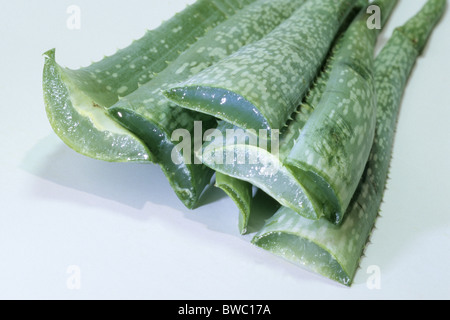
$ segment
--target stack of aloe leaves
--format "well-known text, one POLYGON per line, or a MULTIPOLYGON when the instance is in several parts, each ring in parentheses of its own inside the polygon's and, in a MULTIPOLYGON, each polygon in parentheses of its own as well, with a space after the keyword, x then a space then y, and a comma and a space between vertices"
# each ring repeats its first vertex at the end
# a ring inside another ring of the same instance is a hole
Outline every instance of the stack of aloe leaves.
POLYGON ((55 60, 55 50, 47 51, 43 77, 44 98, 48 117, 56 134, 72 149, 91 158, 112 162, 156 163, 161 167, 176 194, 188 209, 194 209, 215 176, 215 186, 224 190, 237 205, 239 213, 239 231, 243 234, 253 233, 253 244, 347 286, 352 284, 365 248, 377 219, 386 184, 401 99, 413 67, 445 9, 446 0, 428 0, 420 12, 396 30, 379 54, 375 55, 377 37, 396 6, 397 0, 362 1, 358 0, 199 0, 117 53, 87 67, 74 70, 59 66, 55 60), (277 203, 268 217, 257 209, 265 199, 277 203), (264 225, 252 224, 260 215, 264 225))

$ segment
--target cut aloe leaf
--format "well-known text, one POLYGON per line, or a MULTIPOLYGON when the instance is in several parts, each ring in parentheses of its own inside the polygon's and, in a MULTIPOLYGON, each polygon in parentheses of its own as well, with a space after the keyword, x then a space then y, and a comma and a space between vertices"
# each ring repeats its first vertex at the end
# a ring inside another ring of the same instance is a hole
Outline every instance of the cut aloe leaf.
MULTIPOLYGON (((209 32, 184 52, 163 71, 151 81, 147 83, 131 94, 125 97, 109 108, 109 114, 116 119, 119 123, 132 132, 146 143, 156 162, 160 164, 178 196, 188 208, 194 208, 214 172, 202 164, 195 164, 195 160, 192 156, 190 161, 185 161, 187 155, 176 154, 176 147, 181 141, 172 141, 172 134, 181 129, 191 137, 195 137, 194 121, 201 121, 203 131, 216 126, 216 120, 212 117, 181 108, 171 102, 162 94, 162 90, 177 82, 182 81, 210 66, 247 44, 259 40, 292 14, 292 12, 303 4, 304 0, 259 0, 247 6, 232 17, 209 32), (176 165, 171 159, 173 155, 179 160, 176 165)), ((204 132, 199 132, 202 137, 204 132)))
POLYGON ((174 86, 164 92, 168 98, 185 108, 211 115, 245 129, 281 129, 300 104, 323 63, 338 31, 357 1, 353 0, 309 0, 287 20, 261 40, 247 46, 213 66, 174 86))
POLYGON ((236 204, 239 210, 239 230, 241 234, 246 234, 248 226, 251 210, 251 206, 253 195, 253 187, 250 183, 237 179, 231 177, 217 172, 216 175, 216 181, 215 186, 223 190, 236 204))
POLYGON ((141 85, 149 81, 158 73, 165 69, 169 61, 176 59, 180 54, 212 28, 225 20, 243 6, 255 0, 199 0, 154 30, 148 32, 140 39, 135 41, 128 47, 87 67, 75 70, 60 67, 55 61, 55 50, 47 51, 43 75, 43 85, 46 110, 51 125, 55 132, 69 147, 82 154, 97 159, 116 162, 137 161, 144 162, 152 160, 152 155, 141 140, 120 125, 107 113, 106 109, 123 97, 134 91, 141 85))
MULTIPOLYGON (((293 148, 304 140, 301 135, 311 122, 315 120, 313 115, 336 107, 323 95, 338 92, 344 95, 353 97, 347 83, 342 84, 338 80, 343 78, 341 73, 350 71, 355 79, 367 88, 366 100, 370 100, 369 108, 373 109, 369 115, 374 120, 369 121, 371 126, 367 126, 369 139, 367 148, 370 152, 370 147, 373 140, 375 112, 375 95, 373 85, 373 73, 372 59, 377 31, 368 30, 366 23, 367 18, 365 14, 357 19, 339 40, 332 53, 327 66, 308 95, 304 103, 294 115, 288 126, 284 128, 280 141, 280 151, 277 157, 259 146, 248 146, 245 136, 250 134, 250 129, 245 132, 234 129, 239 137, 235 140, 226 138, 226 132, 232 125, 219 125, 222 139, 216 139, 210 143, 205 144, 202 157, 205 164, 217 171, 251 183, 276 199, 282 205, 290 208, 306 218, 316 220, 324 216, 338 224, 342 216, 337 219, 334 209, 339 205, 332 202, 334 196, 321 177, 315 173, 308 172, 300 174, 290 166, 286 166, 287 161, 292 153, 293 148), (247 162, 238 164, 234 162, 216 161, 218 155, 226 155, 234 152, 238 154, 245 154, 248 159, 259 159, 254 163, 247 162), (364 68, 371 76, 367 79, 353 71, 364 68), (268 166, 274 170, 265 174, 258 173, 268 166)), ((389 7, 383 9, 385 16, 389 16, 392 11, 394 0, 388 0, 389 7)), ((314 123, 320 126, 324 123, 320 120, 314 123)), ((362 172, 354 179, 359 180, 362 172)), ((362 166, 363 170, 367 157, 362 166)), ((338 152, 337 148, 332 152, 338 152)))
MULTIPOLYGON (((319 102, 307 123, 303 128, 297 142, 284 162, 308 191, 309 190, 320 203, 324 216, 337 224, 341 222, 361 178, 371 150, 375 132, 377 103, 375 90, 373 57, 379 29, 371 29, 366 26, 369 17, 365 9, 354 21, 339 41, 331 62, 329 66, 330 72, 325 90, 319 102)), ((397 0, 383 0, 373 3, 379 7, 384 17, 390 17, 397 0)))
MULTIPOLYGON (((244 130, 225 121, 219 121, 216 133, 220 133, 220 136, 216 136, 204 143, 201 153, 196 155, 208 166, 218 173, 249 183, 259 188, 262 193, 271 197, 279 203, 284 205, 311 219, 318 219, 314 205, 314 199, 310 199, 305 193, 303 188, 295 177, 283 163, 289 154, 300 134, 301 130, 308 120, 314 108, 319 102, 325 87, 328 74, 325 69, 317 78, 299 110, 295 112, 289 124, 281 130, 278 155, 273 155, 269 147, 270 143, 267 139, 272 139, 266 131, 266 137, 259 136, 250 130, 244 130), (230 154, 243 155, 244 159, 256 159, 257 167, 249 161, 237 164, 234 160, 227 163, 226 159, 230 154), (256 144, 252 147, 248 147, 248 141, 256 139, 256 144), (227 140, 227 129, 232 132, 231 139, 227 140), (259 174, 266 168, 271 168, 266 174, 259 174), (302 208, 299 204, 307 204, 302 208), (264 142, 260 143, 261 137, 264 142)), ((255 207, 247 203, 248 207, 255 207)), ((326 60, 332 60, 331 56, 326 60)), ((256 210, 251 210, 252 214, 256 210)))
POLYGON ((375 81, 378 98, 376 135, 370 156, 358 188, 341 225, 337 226, 324 219, 317 221, 311 221, 303 218, 288 208, 282 208, 268 221, 266 225, 253 239, 253 243, 294 263, 302 265, 333 280, 348 286, 352 284, 363 251, 374 227, 384 193, 392 151, 397 120, 402 97, 406 84, 416 60, 435 26, 444 12, 446 0, 429 0, 421 11, 402 27, 396 29, 393 35, 375 60, 375 81))
MULTIPOLYGON (((204 144, 201 154, 202 162, 215 171, 252 184, 274 198, 282 205, 290 208, 309 219, 318 219, 313 199, 283 163, 282 159, 286 156, 283 152, 283 146, 293 141, 284 137, 292 138, 287 133, 280 138, 280 151, 278 155, 271 150, 268 143, 250 131, 240 129, 227 122, 221 121, 216 132, 217 136, 210 142, 204 144), (267 144, 267 148, 260 147, 267 144), (249 141, 257 141, 250 144, 249 141), (238 157, 242 158, 239 162, 238 157)), ((296 115, 299 125, 310 111, 306 107, 296 115)), ((292 135, 299 134, 292 130, 292 135)))
POLYGON ((58 65, 55 61, 55 51, 51 50, 45 53, 46 57, 43 78, 44 98, 48 119, 55 133, 72 149, 84 155, 97 159, 114 162, 126 162, 130 161, 143 162, 152 161, 150 152, 140 139, 121 126, 109 116, 103 107, 98 104, 90 97, 77 87, 76 83, 73 82, 69 72, 58 65))
POLYGON ((256 188, 256 191, 254 195, 251 203, 251 207, 250 216, 248 221, 247 234, 254 234, 262 229, 267 221, 269 219, 273 216, 276 211, 280 208, 280 204, 270 196, 261 190, 256 188))
MULTIPOLYGON (((311 105, 315 105, 322 93, 321 87, 322 83, 318 80, 301 109, 296 112, 295 119, 290 126, 286 127, 281 138, 280 148, 278 157, 270 155, 270 141, 263 142, 268 147, 264 149, 254 148, 248 148, 247 142, 252 135, 252 132, 244 131, 226 122, 220 120, 216 133, 220 131, 221 137, 216 137, 210 142, 204 144, 201 155, 197 155, 208 165, 216 171, 216 177, 227 177, 217 186, 222 188, 234 200, 240 212, 239 228, 242 234, 247 233, 252 216, 261 217, 260 211, 264 210, 264 206, 258 206, 258 202, 273 203, 277 198, 279 203, 284 203, 297 209, 298 195, 303 193, 302 187, 298 185, 297 181, 283 165, 281 160, 286 158, 312 111, 311 105), (252 174, 257 169, 251 163, 237 164, 233 161, 226 163, 226 158, 231 154, 243 154, 245 159, 258 159, 266 158, 261 162, 271 168, 281 168, 276 170, 275 176, 252 174), (261 187, 266 191, 259 189, 254 198, 247 197, 254 185, 261 187), (285 185, 289 187, 280 191, 275 185, 271 188, 273 180, 285 185), (226 138, 229 128, 233 133, 233 142, 228 144, 226 138), (218 162, 215 155, 219 155, 218 162), (266 192, 272 195, 271 198, 266 192), (282 191, 289 190, 289 192, 282 191)), ((251 137, 258 142, 261 137, 255 136, 251 137)), ((321 78, 325 78, 325 73, 321 78)))

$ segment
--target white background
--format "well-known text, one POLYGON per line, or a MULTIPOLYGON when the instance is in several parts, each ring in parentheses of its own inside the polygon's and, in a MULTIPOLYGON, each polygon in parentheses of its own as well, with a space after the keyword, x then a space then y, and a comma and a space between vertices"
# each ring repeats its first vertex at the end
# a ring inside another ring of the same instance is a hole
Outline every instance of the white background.
MULTIPOLYGON (((251 245, 248 238, 239 236, 237 228, 237 208, 220 190, 211 190, 207 195, 204 206, 191 212, 181 205, 158 167, 152 165, 118 164, 105 163, 80 156, 62 143, 52 131, 45 114, 41 87, 43 59, 42 53, 51 48, 57 48, 57 59, 60 64, 73 68, 87 65, 126 46, 144 34, 145 29, 154 28, 193 0, 64 1, 19 1, 3 2, 0 12, 0 92, 1 102, 0 135, 0 298, 17 299, 434 299, 450 299, 450 101, 450 78, 449 51, 450 17, 446 14, 416 66, 403 101, 389 183, 379 221, 352 288, 346 288, 303 270, 251 245), (81 8, 81 30, 68 30, 66 9, 73 3, 81 8), (374 264, 381 269, 381 290, 369 290, 367 269, 374 264), (70 290, 67 285, 69 266, 78 266, 81 273, 80 290, 70 290)), ((395 27, 403 23, 420 9, 426 0, 401 0, 380 41, 384 43, 395 27)))

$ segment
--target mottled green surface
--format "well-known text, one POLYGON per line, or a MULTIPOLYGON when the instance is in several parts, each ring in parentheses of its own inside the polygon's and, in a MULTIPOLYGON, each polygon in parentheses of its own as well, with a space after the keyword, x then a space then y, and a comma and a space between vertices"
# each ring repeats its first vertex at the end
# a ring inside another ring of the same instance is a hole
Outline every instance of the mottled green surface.
POLYGON ((163 89, 168 88, 171 84, 184 80, 219 61, 243 46, 260 39, 288 17, 303 4, 304 0, 260 0, 247 7, 225 22, 221 24, 195 43, 152 80, 118 102, 109 109, 109 113, 124 126, 145 141, 155 159, 162 167, 180 199, 189 207, 193 207, 209 181, 208 177, 213 173, 206 166, 183 163, 175 167, 170 159, 171 151, 178 142, 172 143, 171 136, 175 129, 185 129, 193 135, 194 120, 203 121, 203 129, 207 129, 215 124, 214 118, 181 108, 166 99, 162 93, 163 89), (164 143, 164 148, 159 147, 164 143))
POLYGON ((183 107, 212 115, 246 129, 258 129, 262 128, 281 129, 300 104, 321 66, 342 23, 355 4, 356 0, 309 0, 302 8, 298 10, 287 20, 261 40, 243 48, 226 59, 183 82, 172 87, 165 93, 168 97, 183 107))
POLYGON ((55 61, 55 53, 53 49, 46 53, 46 59, 43 74, 44 99, 48 119, 54 131, 64 143, 79 153, 97 159, 114 162, 126 162, 130 161, 145 162, 152 160, 150 153, 144 143, 130 132, 119 125, 108 116, 104 109, 76 87, 67 74, 65 69, 61 68, 55 61))
MULTIPOLYGON (((376 41, 379 30, 367 28, 367 22, 370 16, 365 10, 354 21, 338 42, 332 61, 329 66, 330 71, 325 90, 319 102, 307 123, 303 128, 297 142, 291 151, 285 162, 289 168, 303 184, 321 203, 323 214, 330 220, 336 223, 341 221, 357 187, 368 159, 375 133, 377 100, 375 90, 373 58, 376 41)), ((373 3, 379 7, 384 17, 389 17, 398 0, 383 0, 373 3)))
POLYGON ((154 30, 148 32, 140 39, 135 41, 128 47, 120 50, 113 55, 91 65, 77 70, 72 70, 60 67, 55 61, 55 50, 47 51, 43 77, 43 87, 47 114, 53 129, 68 146, 85 155, 101 160, 122 162, 129 161, 149 161, 152 157, 148 149, 140 139, 118 124, 108 115, 105 109, 118 101, 120 97, 126 96, 143 84, 154 78, 155 74, 165 69, 170 61, 175 59, 192 44, 209 30, 236 12, 242 5, 250 3, 255 0, 199 0, 154 30))
POLYGON ((375 79, 378 98, 376 133, 374 143, 362 178, 342 224, 337 226, 325 220, 311 221, 303 218, 290 209, 282 208, 268 221, 266 225, 253 239, 253 243, 292 262, 303 265, 314 271, 343 284, 350 286, 354 278, 362 254, 376 221, 385 189, 394 140, 395 130, 402 96, 409 76, 419 54, 434 27, 444 12, 446 0, 429 0, 421 12, 403 27, 397 29, 375 61, 375 79), (419 37, 421 45, 416 44, 419 37))
POLYGON ((220 122, 217 128, 221 135, 204 144, 202 152, 202 159, 205 164, 216 171, 247 182, 259 188, 272 197, 282 205, 290 208, 303 216, 312 219, 318 219, 314 198, 307 192, 288 168, 284 165, 282 160, 286 157, 286 150, 290 150, 288 146, 293 144, 294 138, 300 134, 299 127, 305 123, 312 109, 306 106, 297 113, 295 123, 288 127, 292 131, 287 131, 280 138, 280 155, 273 154, 269 148, 262 148, 260 140, 250 131, 245 131, 224 121, 220 122), (226 162, 227 157, 230 153, 236 156, 235 161, 226 162), (249 145, 248 138, 258 140, 257 145, 249 145), (236 134, 231 137, 227 136, 228 128, 236 134), (240 154, 245 161, 240 163, 236 161, 240 154))
MULTIPOLYGON (((318 79, 302 105, 293 115, 287 126, 283 128, 280 141, 280 152, 278 157, 260 148, 250 148, 244 143, 239 143, 245 139, 238 139, 238 143, 219 139, 205 145, 202 161, 215 170, 249 182, 261 189, 276 199, 281 204, 294 210, 303 216, 312 219, 317 219, 324 215, 335 222, 339 222, 342 216, 337 219, 333 214, 339 210, 333 210, 339 207, 333 193, 329 191, 329 187, 317 173, 299 172, 286 164, 294 146, 305 143, 308 148, 305 153, 309 156, 311 146, 304 141, 304 127, 315 125, 322 130, 334 130, 339 124, 330 123, 328 127, 323 126, 324 120, 314 116, 321 113, 330 114, 338 106, 330 103, 329 98, 335 94, 337 98, 348 97, 349 102, 365 103, 360 100, 369 100, 367 108, 372 110, 366 115, 362 116, 363 120, 373 120, 367 128, 369 137, 360 141, 366 143, 366 147, 359 145, 356 150, 349 150, 354 154, 359 154, 362 149, 367 149, 366 154, 359 169, 345 167, 348 171, 359 170, 359 174, 352 177, 344 176, 345 181, 338 181, 343 177, 336 177, 337 185, 342 186, 349 177, 356 181, 353 190, 347 190, 353 195, 364 168, 373 139, 375 120, 375 97, 373 79, 373 51, 378 30, 369 30, 366 25, 367 16, 363 14, 352 25, 339 40, 333 50, 327 66, 318 79), (238 154, 245 154, 250 158, 258 157, 260 162, 255 164, 251 163, 242 164, 216 163, 215 158, 217 153, 234 152, 238 154), (274 169, 272 174, 260 174, 268 165, 274 169), (352 90, 354 83, 354 77, 360 86, 352 90), (341 74, 350 72, 352 77, 341 74), (369 93, 361 92, 366 88, 369 93), (364 99, 358 100, 362 95, 364 99), (322 99, 324 92, 326 96, 322 99), (355 71, 360 70, 361 74, 355 71)), ((354 110, 353 103, 348 103, 346 114, 342 117, 356 127, 360 123, 356 120, 348 117, 348 109, 354 110)), ((385 10, 385 16, 389 16, 396 1, 392 0, 386 0, 380 4, 389 4, 385 10)), ((225 132, 231 125, 220 124, 219 128, 225 138, 225 132)), ((319 143, 328 138, 328 134, 324 132, 320 135, 313 133, 320 138, 319 143)), ((339 151, 336 145, 333 150, 325 150, 331 156, 339 151)), ((343 141, 343 147, 350 142, 343 141)), ((359 114, 363 113, 360 106, 359 114)), ((251 134, 247 132, 240 135, 251 134)))

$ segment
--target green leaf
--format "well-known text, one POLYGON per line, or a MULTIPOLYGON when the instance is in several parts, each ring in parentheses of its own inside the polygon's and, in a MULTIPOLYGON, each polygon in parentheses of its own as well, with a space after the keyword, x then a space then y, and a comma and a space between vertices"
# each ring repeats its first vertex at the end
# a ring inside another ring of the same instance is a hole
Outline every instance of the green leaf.
POLYGON ((223 190, 236 204, 239 210, 239 230, 241 234, 246 234, 250 217, 251 209, 252 198, 252 194, 253 188, 251 184, 241 180, 233 178, 229 176, 216 172, 216 181, 215 186, 223 190))
MULTIPOLYGON (((363 10, 338 41, 332 60, 329 66, 329 73, 327 83, 320 101, 315 107, 314 111, 302 130, 297 142, 284 162, 303 185, 320 203, 322 210, 320 214, 337 224, 341 222, 360 180, 367 162, 374 138, 376 121, 377 100, 375 90, 373 54, 379 30, 367 28, 368 15, 367 10, 363 10)), ((379 7, 384 17, 389 17, 397 0, 383 0, 372 3, 379 7)))
POLYGON ((43 85, 46 110, 51 126, 59 137, 70 147, 80 153, 90 157, 107 161, 120 162, 136 161, 147 162, 153 158, 144 142, 111 118, 106 109, 118 101, 122 97, 131 93, 167 67, 167 62, 175 59, 209 30, 226 19, 244 5, 255 0, 230 0, 199 0, 154 30, 148 32, 140 39, 111 56, 84 68, 73 70, 61 67, 55 62, 55 50, 47 51, 43 75, 43 85))
POLYGON ((245 129, 281 129, 302 101, 311 84, 316 77, 325 59, 335 37, 345 19, 357 1, 353 0, 309 0, 287 20, 261 40, 247 46, 215 65, 178 84, 172 86, 165 93, 168 98, 185 108, 212 115, 245 129))
MULTIPOLYGON (((284 134, 280 139, 280 154, 273 153, 267 140, 272 138, 263 139, 249 130, 243 130, 221 120, 216 132, 217 136, 210 142, 204 143, 201 155, 203 163, 217 172, 248 182, 257 187, 275 199, 282 205, 287 207, 310 219, 318 219, 312 198, 294 176, 282 162, 284 156, 283 147, 290 141, 286 137, 292 138, 289 134, 284 134), (242 161, 237 160, 242 155, 242 161)), ((309 111, 306 107, 297 114, 298 123, 302 123, 302 119, 308 116, 309 111)), ((293 129, 292 135, 297 134, 293 129)))
MULTIPOLYGON (((246 44, 259 40, 292 14, 294 10, 303 4, 304 0, 259 0, 241 10, 235 15, 209 32, 184 52, 163 71, 151 81, 147 83, 131 94, 125 97, 109 108, 109 114, 126 128, 135 134, 146 143, 156 162, 160 164, 178 196, 188 208, 192 208, 196 205, 200 196, 209 182, 213 172, 204 165, 195 164, 194 158, 175 165, 171 159, 172 152, 176 147, 178 141, 172 141, 172 134, 177 130, 182 130, 193 138, 195 121, 202 121, 204 131, 216 126, 216 120, 212 117, 181 108, 166 99, 161 91, 176 82, 184 80, 228 56, 246 44)), ((178 155, 179 159, 187 156, 178 155)))
POLYGON ((375 80, 378 99, 376 133, 370 156, 363 175, 353 199, 350 204, 342 224, 337 226, 324 219, 317 221, 311 221, 303 218, 288 208, 282 208, 268 221, 266 225, 253 239, 253 243, 292 262, 303 265, 316 272, 348 286, 352 284, 360 259, 377 219, 385 188, 391 158, 397 120, 402 96, 407 82, 422 46, 417 47, 415 39, 419 37, 424 45, 445 10, 445 0, 429 0, 423 9, 403 27, 398 27, 375 61, 375 80))
MULTIPOLYGON (((372 58, 377 31, 370 31, 366 25, 366 15, 362 13, 340 39, 332 52, 327 66, 299 110, 294 114, 293 118, 283 130, 280 141, 280 151, 277 156, 260 146, 247 146, 245 135, 251 135, 250 129, 245 132, 233 129, 238 137, 237 142, 227 139, 216 139, 212 142, 205 144, 203 152, 203 162, 217 171, 251 183, 273 197, 281 204, 288 207, 307 218, 316 220, 324 215, 338 224, 343 215, 336 215, 339 209, 338 204, 332 191, 326 181, 316 172, 298 170, 296 166, 288 165, 292 159, 292 149, 304 143, 306 139, 302 136, 305 126, 308 133, 308 127, 317 126, 322 130, 326 130, 323 119, 314 119, 315 115, 323 113, 327 114, 337 108, 337 103, 331 104, 328 98, 337 92, 342 96, 350 96, 348 109, 353 107, 354 101, 362 103, 368 102, 368 108, 372 110, 363 119, 371 124, 366 126, 367 134, 367 150, 358 176, 356 172, 356 184, 352 192, 356 189, 357 182, 361 176, 373 138, 375 114, 375 95, 373 85, 373 71, 372 58), (231 152, 238 154, 245 154, 248 159, 259 159, 254 163, 235 163, 227 161, 216 161, 218 153, 224 157, 231 152), (357 95, 349 87, 347 82, 340 81, 343 72, 349 72, 358 84, 360 88, 368 89, 360 94, 363 89, 356 88, 357 95), (261 173, 266 167, 272 167, 272 172, 261 173), (368 70, 363 75, 356 73, 357 69, 368 70), (358 95, 363 96, 365 101, 358 101, 358 95)), ((224 138, 231 125, 221 124, 218 128, 224 138)), ((332 155, 341 151, 336 147, 327 151, 332 155)), ((319 142, 329 137, 315 133, 320 137, 319 142)), ((306 144, 308 150, 302 152, 309 156, 310 145, 306 144)), ((385 10, 385 14, 392 12, 392 7, 385 10)), ((343 141, 342 148, 346 147, 349 141, 343 141)), ((337 124, 329 123, 331 129, 335 128, 337 124)), ((347 121, 353 121, 356 127, 355 119, 347 119, 347 121)), ((396 2, 389 0, 389 5, 396 2)), ((345 167, 349 172, 353 169, 345 167)))
POLYGON ((67 69, 61 68, 55 61, 55 50, 51 50, 45 53, 46 57, 43 76, 44 99, 46 107, 47 116, 54 131, 70 148, 84 155, 97 159, 114 162, 127 162, 131 161, 142 162, 147 162, 152 160, 150 152, 142 141, 130 132, 119 125, 108 115, 104 108, 95 101, 77 86, 67 69))

